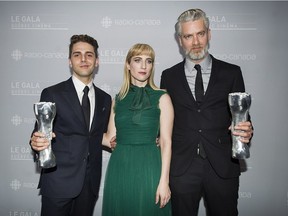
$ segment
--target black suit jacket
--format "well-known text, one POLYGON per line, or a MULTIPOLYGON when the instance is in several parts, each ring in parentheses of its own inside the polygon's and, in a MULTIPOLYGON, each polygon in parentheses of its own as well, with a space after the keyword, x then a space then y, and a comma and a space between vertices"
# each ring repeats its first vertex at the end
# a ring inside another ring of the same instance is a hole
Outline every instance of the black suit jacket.
POLYGON ((218 175, 224 178, 236 177, 240 175, 240 168, 238 160, 232 159, 231 146, 231 135, 228 129, 231 123, 231 116, 228 104, 228 94, 232 92, 245 92, 243 79, 240 67, 218 60, 212 56, 212 67, 210 79, 202 104, 198 106, 189 87, 188 83, 185 76, 184 67, 185 60, 162 72, 161 81, 161 88, 167 89, 171 97, 173 103, 175 114, 172 143, 171 175, 178 176, 183 175, 190 165, 197 148, 199 142, 202 142, 204 148, 208 159, 218 175))
POLYGON ((52 141, 52 148, 56 158, 57 167, 49 169, 42 169, 39 185, 41 194, 48 197, 59 198, 69 198, 76 197, 81 191, 83 184, 86 170, 88 154, 89 152, 90 175, 94 194, 98 197, 101 176, 102 160, 102 139, 103 133, 107 130, 107 126, 111 107, 111 97, 106 93, 94 85, 95 93, 95 111, 90 131, 86 128, 85 120, 72 78, 68 80, 47 88, 42 91, 40 101, 53 102, 56 104, 56 116, 53 123, 53 130, 57 136, 52 141))

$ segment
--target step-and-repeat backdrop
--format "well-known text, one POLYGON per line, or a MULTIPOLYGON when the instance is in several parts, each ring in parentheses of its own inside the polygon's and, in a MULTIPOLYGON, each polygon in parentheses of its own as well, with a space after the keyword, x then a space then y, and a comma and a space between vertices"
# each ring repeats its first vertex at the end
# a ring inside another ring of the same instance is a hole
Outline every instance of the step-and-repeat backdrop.
MULTIPOLYGON (((33 162, 33 157, 28 142, 35 120, 32 105, 39 100, 41 89, 67 79, 70 75, 68 64, 68 47, 71 34, 88 34, 96 38, 99 43, 100 66, 95 78, 95 84, 113 97, 118 92, 122 79, 124 59, 128 49, 135 43, 149 43, 156 51, 156 72, 155 81, 159 85, 161 71, 183 60, 174 36, 174 25, 179 14, 188 8, 201 8, 210 16, 212 35, 210 52, 218 58, 241 66, 246 84, 247 91, 252 95, 251 115, 255 129, 255 133, 250 151, 251 158, 241 161, 242 172, 239 193, 239 211, 241 216, 267 215, 288 216, 288 143, 287 138, 288 126, 287 103, 288 63, 286 55, 288 48, 287 8, 288 2, 213 1, 84 1, 0 1, 0 66, 1 122, 0 167, 1 171, 0 186, 0 216, 40 216, 41 197, 37 188, 39 173, 38 165, 33 162)), ((101 215, 103 183, 94 215, 101 215)), ((103 177, 105 172, 110 153, 103 151, 103 177)), ((204 216, 205 212, 202 200, 199 215, 204 216)))

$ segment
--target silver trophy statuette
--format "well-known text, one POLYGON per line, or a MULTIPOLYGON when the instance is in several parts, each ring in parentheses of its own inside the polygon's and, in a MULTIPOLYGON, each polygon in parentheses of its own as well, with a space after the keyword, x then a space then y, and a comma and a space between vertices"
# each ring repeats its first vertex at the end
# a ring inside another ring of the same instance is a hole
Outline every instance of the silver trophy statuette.
MULTIPOLYGON (((234 127, 240 122, 242 122, 247 121, 249 112, 249 110, 251 103, 251 95, 247 93, 243 92, 236 92, 234 93, 230 93, 228 97, 228 101, 230 108, 230 109, 232 116, 232 132, 234 131, 234 127)), ((240 141, 240 136, 236 136, 232 134, 232 157, 238 159, 242 159, 249 158, 250 156, 249 146, 247 144, 240 141)))
POLYGON ((38 127, 38 131, 44 133, 46 138, 50 141, 49 147, 39 152, 39 157, 40 167, 45 168, 51 168, 56 166, 56 159, 54 154, 53 153, 51 145, 52 136, 53 122, 54 118, 56 114, 56 108, 55 103, 49 102, 40 102, 34 104, 34 111, 36 118, 38 127))

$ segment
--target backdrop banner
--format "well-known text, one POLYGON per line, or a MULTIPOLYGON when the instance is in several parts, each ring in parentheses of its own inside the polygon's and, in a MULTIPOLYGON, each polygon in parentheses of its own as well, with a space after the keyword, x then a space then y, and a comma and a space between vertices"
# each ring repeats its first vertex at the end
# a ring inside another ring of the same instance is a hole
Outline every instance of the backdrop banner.
MULTIPOLYGON (((288 106, 288 75, 287 71, 288 65, 286 54, 288 47, 287 11, 288 1, 0 1, 0 47, 1 83, 0 87, 1 107, 1 125, 0 165, 1 174, 0 183, 0 216, 40 216, 41 197, 37 188, 40 174, 39 165, 33 161, 33 156, 29 143, 31 133, 36 119, 33 110, 33 104, 39 101, 41 91, 46 87, 68 79, 71 75, 68 62, 68 47, 72 34, 87 34, 96 38, 99 44, 100 65, 93 82, 113 97, 118 93, 123 77, 124 61, 128 50, 134 43, 149 43, 156 51, 155 82, 159 86, 162 71, 183 60, 183 58, 176 40, 174 26, 179 15, 184 11, 191 8, 201 8, 208 14, 211 24, 211 34, 210 53, 220 59, 240 66, 242 70, 247 92, 251 94, 252 101, 250 111, 255 131, 250 150, 250 158, 241 160, 241 170, 239 194, 239 216, 269 215, 288 216, 288 144, 284 135, 288 132, 288 116, 285 111, 288 106)), ((103 150, 103 169, 100 196, 95 207, 94 216, 101 216, 103 182, 110 153, 103 150)), ((205 216, 205 210, 202 199, 198 216, 205 216)))

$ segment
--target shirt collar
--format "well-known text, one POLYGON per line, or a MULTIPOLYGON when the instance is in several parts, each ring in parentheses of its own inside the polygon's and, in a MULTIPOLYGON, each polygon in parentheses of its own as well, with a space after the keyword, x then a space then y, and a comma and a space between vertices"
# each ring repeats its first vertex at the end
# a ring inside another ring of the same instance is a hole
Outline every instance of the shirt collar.
MULTIPOLYGON (((85 89, 86 84, 85 84, 76 77, 77 76, 72 75, 72 80, 76 90, 78 94, 82 94, 83 92, 84 87, 85 89)), ((91 80, 91 82, 87 85, 91 91, 91 87, 93 86, 93 80, 91 80)))
MULTIPOLYGON (((211 64, 212 59, 209 53, 200 63, 198 63, 201 67, 203 71, 206 71, 209 67, 211 64)), ((187 70, 188 71, 192 71, 194 69, 195 63, 190 60, 190 59, 186 57, 185 62, 185 67, 187 70)))

